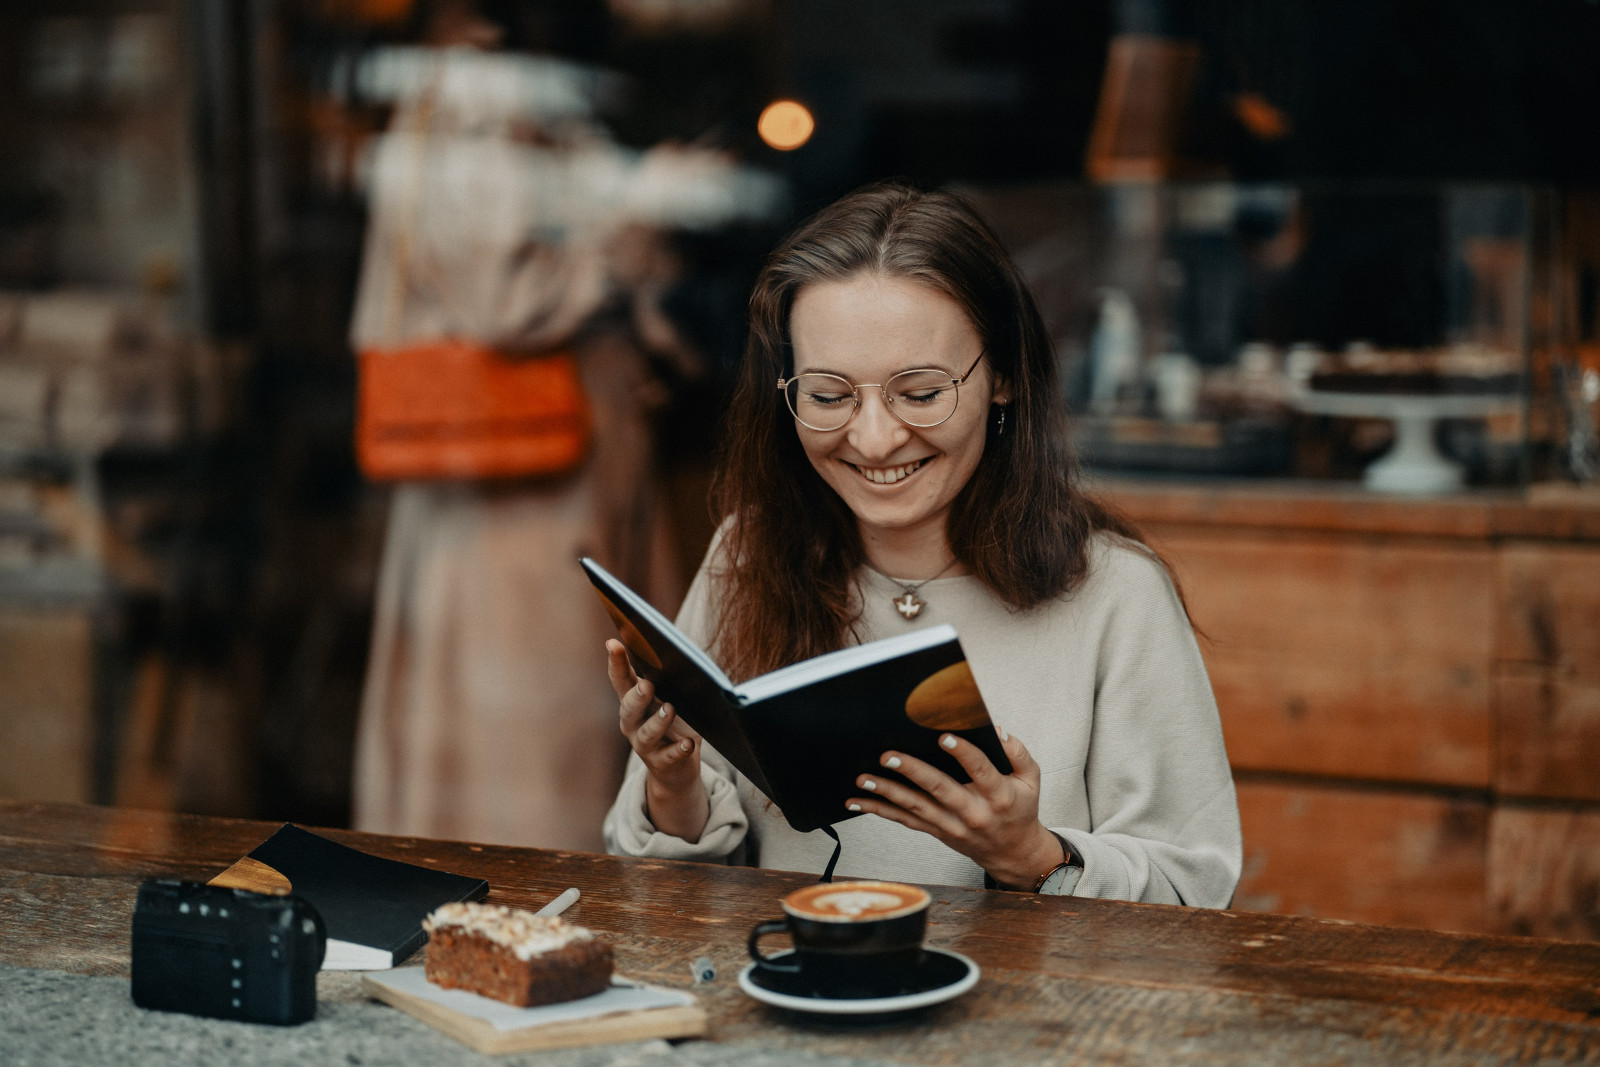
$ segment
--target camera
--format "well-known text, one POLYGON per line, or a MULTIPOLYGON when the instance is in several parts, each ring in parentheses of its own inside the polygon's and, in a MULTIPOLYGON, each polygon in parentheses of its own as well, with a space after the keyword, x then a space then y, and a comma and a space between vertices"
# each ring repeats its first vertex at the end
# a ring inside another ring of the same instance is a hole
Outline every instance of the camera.
POLYGON ((277 1025, 295 1025, 313 1018, 316 1008, 316 977, 324 957, 326 936, 322 919, 310 903, 295 895, 273 895, 173 880, 148 880, 139 887, 132 927, 132 999, 142 1008, 277 1025))

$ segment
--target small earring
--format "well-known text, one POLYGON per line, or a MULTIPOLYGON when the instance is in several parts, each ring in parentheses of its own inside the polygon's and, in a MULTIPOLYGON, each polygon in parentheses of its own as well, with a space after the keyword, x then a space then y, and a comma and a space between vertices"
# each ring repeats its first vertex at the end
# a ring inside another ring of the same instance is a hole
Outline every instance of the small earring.
POLYGON ((1006 413, 1006 405, 1000 404, 999 417, 997 427, 997 436, 1003 436, 1006 413))

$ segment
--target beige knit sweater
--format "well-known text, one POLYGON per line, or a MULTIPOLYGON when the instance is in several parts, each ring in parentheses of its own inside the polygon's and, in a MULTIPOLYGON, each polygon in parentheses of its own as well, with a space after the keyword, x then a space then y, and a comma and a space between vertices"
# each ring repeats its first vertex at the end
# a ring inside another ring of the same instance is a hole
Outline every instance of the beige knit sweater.
MULTIPOLYGON (((910 623, 890 603, 904 585, 867 570, 857 580, 863 601, 862 640, 867 641, 938 623, 954 624, 995 723, 1022 740, 1042 769, 1040 820, 1067 838, 1086 862, 1075 895, 1216 907, 1228 905, 1241 872, 1241 842, 1238 809, 1214 698, 1194 636, 1166 572, 1140 548, 1103 535, 1092 545, 1090 574, 1077 591, 1026 613, 1013 613, 970 575, 934 580, 918 589, 928 607, 910 623)), ((604 826, 608 851, 625 855, 742 863, 818 874, 832 853, 834 843, 821 831, 799 834, 751 783, 707 745, 701 771, 712 804, 708 823, 696 844, 656 831, 644 811, 644 766, 635 756, 604 826)), ((935 884, 982 885, 983 873, 978 865, 929 836, 867 814, 836 825, 843 846, 837 874, 935 884)), ((715 544, 689 592, 677 625, 703 645, 711 634, 717 551, 715 544)))

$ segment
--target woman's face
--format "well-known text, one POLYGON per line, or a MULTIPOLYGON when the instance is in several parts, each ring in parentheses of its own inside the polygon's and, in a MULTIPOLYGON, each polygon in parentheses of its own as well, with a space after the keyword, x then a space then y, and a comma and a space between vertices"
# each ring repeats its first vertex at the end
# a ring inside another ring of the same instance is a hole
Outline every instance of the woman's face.
MULTIPOLYGON (((921 428, 906 425, 885 405, 880 388, 859 389, 860 408, 844 427, 827 433, 794 423, 810 463, 853 511, 866 543, 921 535, 945 554, 946 519, 954 499, 975 471, 984 449, 989 405, 1010 399, 1004 384, 996 386, 987 359, 980 361, 960 388, 955 414, 938 426, 921 428)), ((882 383, 900 371, 933 367, 959 378, 982 352, 983 344, 960 306, 939 291, 905 279, 862 273, 844 280, 814 283, 799 291, 792 308, 789 327, 797 373, 828 372, 857 384, 882 383)))

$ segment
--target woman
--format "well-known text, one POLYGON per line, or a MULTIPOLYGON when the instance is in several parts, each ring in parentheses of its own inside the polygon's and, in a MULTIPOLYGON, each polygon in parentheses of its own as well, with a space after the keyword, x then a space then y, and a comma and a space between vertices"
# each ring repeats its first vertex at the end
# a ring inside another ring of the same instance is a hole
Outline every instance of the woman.
MULTIPOLYGON (((1053 352, 1030 294, 996 238, 960 198, 888 184, 862 189, 819 213, 772 254, 751 296, 751 342, 732 406, 718 487, 724 521, 678 620, 738 681, 835 648, 938 622, 954 624, 1014 769, 1003 775, 972 745, 950 734, 942 740, 972 776, 966 785, 903 753, 884 752, 881 763, 909 780, 905 786, 865 767, 842 816, 869 814, 838 824, 844 870, 852 875, 1220 907, 1228 905, 1242 865, 1238 812, 1215 703, 1181 598, 1161 562, 1128 526, 1075 487, 1053 352)), ((611 851, 639 856, 734 861, 818 873, 834 849, 822 831, 803 835, 634 676, 620 642, 608 642, 608 669, 634 756, 604 829, 611 851)))

